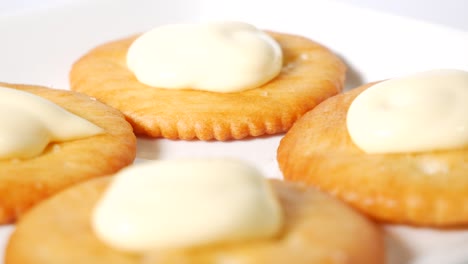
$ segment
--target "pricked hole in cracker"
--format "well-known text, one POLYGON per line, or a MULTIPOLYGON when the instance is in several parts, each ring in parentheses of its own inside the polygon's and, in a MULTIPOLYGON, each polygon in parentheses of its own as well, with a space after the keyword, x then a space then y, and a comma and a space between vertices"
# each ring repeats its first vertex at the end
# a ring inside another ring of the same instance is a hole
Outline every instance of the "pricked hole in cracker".
POLYGON ((56 153, 60 152, 61 148, 62 147, 58 144, 53 144, 52 148, 52 152, 55 153, 56 153))
MULTIPOLYGON (((417 208, 421 206, 423 200, 418 196, 409 196, 407 199, 407 204, 408 208, 417 208)), ((410 209, 409 211, 411 211, 410 209)))
POLYGON ((65 162, 63 163, 64 167, 65 167, 69 169, 73 169, 81 166, 82 165, 71 162, 65 162))
POLYGON ((363 202, 364 206, 370 206, 374 205, 375 202, 373 198, 364 198, 363 202))
POLYGON ((293 61, 294 62, 290 62, 283 66, 283 67, 281 71, 283 73, 287 73, 289 72, 296 67, 296 63, 293 61))
POLYGON ((349 263, 349 259, 348 255, 344 252, 340 251, 335 251, 331 256, 332 259, 334 260, 333 263, 349 263))
POLYGON ((449 166, 445 162, 435 159, 429 158, 425 158, 427 159, 420 160, 418 164, 419 169, 423 171, 424 173, 429 175, 440 174, 447 174, 449 171, 449 166))
POLYGON ((44 186, 41 182, 38 182, 34 183, 34 185, 35 189, 40 190, 44 188, 44 186))
POLYGON ((301 53, 299 57, 302 61, 303 59, 305 61, 310 59, 308 58, 310 58, 308 53, 301 53))
POLYGON ((385 201, 385 205, 387 208, 391 208, 396 207, 396 202, 395 200, 387 199, 385 201))
POLYGON ((345 200, 350 201, 356 201, 360 198, 359 197, 356 193, 352 192, 348 192, 344 194, 344 196, 345 200))

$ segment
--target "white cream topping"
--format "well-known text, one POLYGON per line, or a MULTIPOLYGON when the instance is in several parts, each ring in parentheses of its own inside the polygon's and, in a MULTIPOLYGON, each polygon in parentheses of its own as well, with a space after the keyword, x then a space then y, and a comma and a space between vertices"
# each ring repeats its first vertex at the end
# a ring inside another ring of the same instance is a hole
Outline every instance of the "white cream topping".
POLYGON ((390 153, 430 151, 464 147, 468 146, 468 72, 458 70, 442 69, 424 72, 405 77, 385 81, 374 85, 357 96, 350 106, 347 116, 347 123, 348 131, 354 143, 367 153, 390 153))
POLYGON ((82 138, 98 134, 104 132, 101 128, 86 120, 69 112, 57 105, 39 96, 26 92, 14 89, 4 87, 0 87, 0 159, 17 158, 30 158, 41 154, 50 142, 60 142, 82 138))
POLYGON ((185 247, 269 237, 277 233, 282 225, 282 212, 275 195, 269 183, 256 169, 238 161, 226 159, 209 159, 205 160, 187 160, 153 161, 126 168, 116 175, 113 181, 96 205, 92 218, 92 225, 98 237, 109 245, 122 250, 140 252, 160 249, 185 247))
POLYGON ((188 24, 175 24, 160 26, 142 35, 133 42, 127 53, 127 66, 141 83, 154 87, 172 89, 193 89, 217 92, 236 92, 258 87, 273 79, 280 71, 282 67, 282 50, 278 43, 264 32, 249 24, 238 22, 224 22, 222 23, 188 24))

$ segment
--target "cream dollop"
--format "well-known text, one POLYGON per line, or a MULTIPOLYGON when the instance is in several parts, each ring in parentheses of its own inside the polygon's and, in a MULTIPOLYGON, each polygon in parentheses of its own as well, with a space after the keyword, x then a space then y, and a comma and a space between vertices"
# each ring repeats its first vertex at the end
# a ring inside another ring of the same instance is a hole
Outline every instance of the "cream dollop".
POLYGON ((127 168, 117 174, 109 187, 95 206, 92 218, 92 225, 98 237, 109 245, 125 251, 142 252, 159 249, 186 247, 217 243, 269 237, 277 233, 282 223, 282 212, 275 195, 268 181, 254 168, 238 161, 226 159, 208 159, 206 160, 186 160, 152 161, 127 168))
POLYGON ((191 24, 171 24, 158 27, 142 35, 133 42, 127 53, 127 65, 139 81, 150 86, 171 89, 193 89, 217 92, 236 92, 258 87, 273 79, 280 71, 282 67, 282 50, 278 43, 271 37, 264 32, 249 24, 238 22, 223 22, 219 23, 191 24))
POLYGON ((347 116, 347 127, 351 138, 356 145, 367 153, 383 153, 416 152, 458 148, 468 146, 468 72, 459 70, 439 69, 420 73, 405 77, 385 81, 374 85, 357 96, 350 106, 347 116))
POLYGON ((104 132, 101 128, 86 120, 67 111, 61 107, 39 96, 26 92, 14 89, 4 87, 0 87, 0 159, 17 158, 30 158, 41 154, 50 142, 60 142, 82 138, 98 134, 104 132))

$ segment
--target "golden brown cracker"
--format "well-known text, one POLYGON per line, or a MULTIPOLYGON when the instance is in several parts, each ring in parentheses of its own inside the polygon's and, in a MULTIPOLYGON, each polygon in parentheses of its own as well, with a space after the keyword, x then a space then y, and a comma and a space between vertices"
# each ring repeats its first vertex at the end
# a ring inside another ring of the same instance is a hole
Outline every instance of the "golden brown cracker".
POLYGON ((138 134, 175 139, 225 140, 280 133, 288 130, 299 117, 325 99, 341 91, 343 86, 346 68, 342 62, 328 49, 306 38, 287 34, 269 33, 283 47, 284 63, 281 73, 271 81, 261 87, 241 92, 231 93, 219 93, 195 90, 174 90, 151 87, 139 82, 126 65, 126 54, 129 47, 136 37, 132 37, 105 44, 92 50, 73 65, 70 75, 71 88, 97 98, 103 102, 123 112, 138 134))
POLYGON ((0 87, 7 87, 29 92, 47 99, 77 115, 87 119, 105 130, 104 134, 76 140, 50 144, 42 154, 36 157, 28 159, 8 159, 0 160, 0 224, 14 221, 18 217, 35 204, 60 190, 73 184, 91 178, 111 174, 123 167, 132 163, 136 154, 136 139, 131 127, 122 114, 116 110, 79 93, 36 86, 18 85, 0 83, 0 87))
POLYGON ((278 162, 286 180, 301 181, 329 192, 375 218, 384 221, 417 225, 445 226, 464 225, 468 224, 468 148, 428 152, 393 154, 366 154, 353 143, 347 131, 346 117, 349 106, 356 96, 371 84, 368 84, 327 100, 301 118, 282 139, 278 151, 278 162))
POLYGON ((190 249, 152 252, 145 254, 130 254, 108 247, 95 236, 91 228, 90 217, 94 206, 111 179, 101 178, 92 180, 66 190, 41 204, 32 210, 20 221, 9 242, 6 253, 6 264, 19 263, 25 264, 86 263, 111 263, 126 264, 143 263, 174 264, 178 263, 195 264, 220 263, 232 263, 281 264, 285 263, 306 264, 312 263, 321 264, 341 263, 354 264, 375 264, 384 263, 383 243, 380 230, 367 219, 350 208, 329 196, 302 185, 278 181, 271 181, 284 211, 285 223, 281 232, 277 237, 215 246, 208 246, 190 249))

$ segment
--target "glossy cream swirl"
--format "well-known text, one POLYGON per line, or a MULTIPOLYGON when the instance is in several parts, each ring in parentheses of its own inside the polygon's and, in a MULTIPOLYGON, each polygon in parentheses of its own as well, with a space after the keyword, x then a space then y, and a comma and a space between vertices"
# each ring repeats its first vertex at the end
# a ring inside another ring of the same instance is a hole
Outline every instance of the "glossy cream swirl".
POLYGON ((95 207, 92 220, 93 227, 98 237, 103 241, 116 248, 127 251, 142 252, 160 249, 180 248, 269 237, 277 233, 282 225, 282 211, 268 181, 254 168, 242 162, 228 159, 209 159, 205 160, 184 160, 152 161, 127 168, 116 175, 112 183, 95 207))
POLYGON ((388 80, 374 85, 357 96, 350 106, 347 116, 347 128, 353 142, 360 148, 368 153, 391 153, 428 151, 460 148, 468 146, 468 72, 459 70, 442 69, 424 72, 400 78, 388 80))
POLYGON ((140 82, 154 87, 170 89, 193 89, 224 93, 241 91, 258 87, 274 78, 280 71, 282 67, 282 50, 278 43, 264 32, 249 24, 238 22, 222 22, 218 23, 190 24, 173 24, 157 27, 136 39, 129 48, 127 55, 127 66, 135 75, 140 82))
POLYGON ((89 121, 67 111, 63 108, 39 96, 23 91, 4 87, 0 87, 0 159, 19 158, 29 158, 34 157, 42 153, 47 146, 52 142, 61 142, 83 138, 103 133, 102 129, 89 121))

